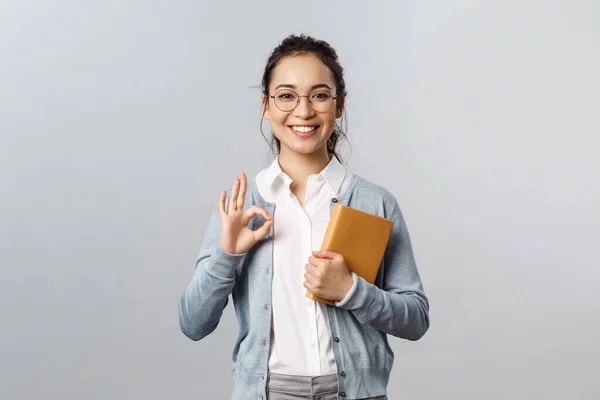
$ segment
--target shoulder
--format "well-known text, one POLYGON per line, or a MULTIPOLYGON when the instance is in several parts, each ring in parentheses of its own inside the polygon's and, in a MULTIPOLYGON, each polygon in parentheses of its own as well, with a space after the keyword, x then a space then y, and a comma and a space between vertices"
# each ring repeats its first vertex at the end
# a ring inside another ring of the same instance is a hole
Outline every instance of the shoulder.
POLYGON ((362 177, 354 173, 354 182, 348 195, 348 205, 389 219, 394 213, 398 211, 398 202, 396 196, 389 190, 381 185, 362 177))
POLYGON ((355 183, 352 188, 352 197, 358 197, 367 201, 376 201, 385 203, 393 206, 397 202, 397 198, 391 191, 384 187, 355 173, 355 183))

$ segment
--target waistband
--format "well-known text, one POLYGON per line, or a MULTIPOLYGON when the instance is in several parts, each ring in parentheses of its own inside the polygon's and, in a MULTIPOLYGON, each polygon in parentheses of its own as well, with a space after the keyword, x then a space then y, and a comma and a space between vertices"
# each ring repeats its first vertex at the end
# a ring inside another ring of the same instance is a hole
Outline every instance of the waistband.
POLYGON ((337 393, 338 389, 338 379, 337 374, 318 376, 301 376, 270 373, 268 374, 267 390, 273 392, 287 393, 305 395, 314 395, 330 393, 337 393))

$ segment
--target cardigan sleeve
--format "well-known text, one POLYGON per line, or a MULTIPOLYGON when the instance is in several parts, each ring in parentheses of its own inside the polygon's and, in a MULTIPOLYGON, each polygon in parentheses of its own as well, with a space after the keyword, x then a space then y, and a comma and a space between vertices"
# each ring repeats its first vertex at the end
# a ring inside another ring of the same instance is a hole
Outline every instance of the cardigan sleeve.
POLYGON ((372 325, 378 329, 394 336, 410 340, 419 340, 429 328, 429 302, 424 292, 422 283, 417 268, 407 227, 397 201, 394 198, 394 205, 389 218, 394 224, 383 258, 384 277, 382 289, 368 282, 360 276, 356 276, 355 289, 345 298, 343 303, 338 303, 338 307, 351 311, 359 322, 372 325))
POLYGON ((217 203, 213 209, 196 262, 196 269, 191 281, 180 297, 179 306, 179 322, 181 331, 189 338, 196 341, 201 339, 214 331, 218 325, 224 309, 228 303, 228 297, 232 292, 235 282, 235 272, 238 266, 242 264, 247 254, 232 254, 224 251, 218 244, 221 226, 217 203))

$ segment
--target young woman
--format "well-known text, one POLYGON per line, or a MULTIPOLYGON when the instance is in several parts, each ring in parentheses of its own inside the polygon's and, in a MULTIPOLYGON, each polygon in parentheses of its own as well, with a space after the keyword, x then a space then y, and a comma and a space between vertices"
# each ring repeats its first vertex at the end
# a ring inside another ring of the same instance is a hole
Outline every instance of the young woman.
POLYGON ((346 92, 343 72, 334 49, 325 42, 306 36, 291 35, 275 48, 267 63, 262 81, 264 118, 270 122, 278 154, 269 167, 261 171, 250 181, 243 173, 235 179, 231 190, 223 191, 214 209, 203 240, 192 280, 181 297, 179 311, 181 331, 192 340, 199 340, 214 331, 231 294, 240 328, 233 354, 233 400, 336 399, 385 399, 394 356, 388 343, 388 335, 417 341, 429 328, 429 307, 416 266, 408 231, 396 198, 389 191, 344 169, 335 148, 344 134, 336 121, 342 117, 346 92), (349 271, 342 255, 327 250, 319 251, 334 202, 382 216, 395 223, 374 285, 349 271), (305 297, 306 290, 336 303, 334 307, 305 297))

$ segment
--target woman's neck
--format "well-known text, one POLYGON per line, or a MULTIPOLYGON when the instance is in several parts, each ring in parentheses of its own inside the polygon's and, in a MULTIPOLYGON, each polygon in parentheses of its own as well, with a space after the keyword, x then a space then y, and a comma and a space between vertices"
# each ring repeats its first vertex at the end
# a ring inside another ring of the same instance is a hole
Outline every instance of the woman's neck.
POLYGON ((318 151, 311 154, 302 154, 289 151, 285 151, 282 147, 279 157, 279 164, 282 170, 297 184, 303 185, 307 182, 308 176, 319 173, 330 163, 330 158, 326 150, 324 152, 318 151))

